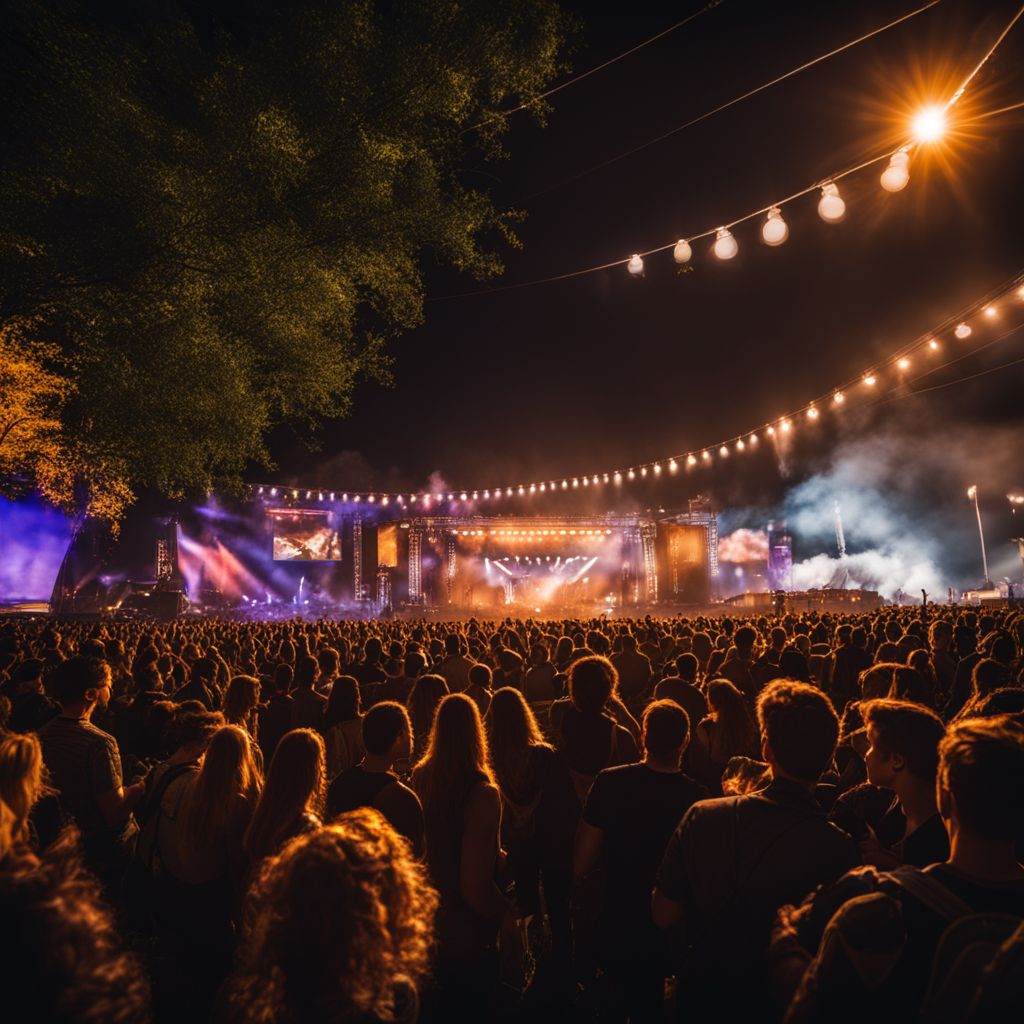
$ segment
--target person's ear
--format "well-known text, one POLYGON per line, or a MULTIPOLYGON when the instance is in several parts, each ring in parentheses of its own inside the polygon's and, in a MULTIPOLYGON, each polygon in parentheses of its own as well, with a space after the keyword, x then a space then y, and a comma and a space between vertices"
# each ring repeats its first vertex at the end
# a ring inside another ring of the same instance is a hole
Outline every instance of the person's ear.
POLYGON ((892 771, 897 772, 905 770, 906 766, 906 759, 901 755, 897 753, 893 753, 890 759, 890 764, 892 771))

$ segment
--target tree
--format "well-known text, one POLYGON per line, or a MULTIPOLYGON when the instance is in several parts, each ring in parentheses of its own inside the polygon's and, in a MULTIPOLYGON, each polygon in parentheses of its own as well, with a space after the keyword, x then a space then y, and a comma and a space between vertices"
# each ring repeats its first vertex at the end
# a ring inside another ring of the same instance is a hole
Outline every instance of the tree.
POLYGON ((55 346, 26 338, 26 324, 10 323, 0 328, 0 493, 16 496, 28 482, 36 486, 48 501, 71 512, 76 509, 116 523, 134 496, 122 477, 116 459, 98 457, 98 452, 86 452, 64 430, 60 416, 74 389, 70 379, 53 368, 62 362, 61 353, 55 346))
POLYGON ((514 211, 499 210, 487 194, 465 183, 467 162, 500 157, 506 109, 524 102, 543 114, 538 95, 556 72, 569 22, 551 0, 368 0, 186 4, 184 0, 100 5, 15 2, 9 6, 0 52, 5 84, 3 148, 0 158, 0 324, 31 324, 31 337, 48 338, 75 362, 58 409, 64 439, 74 438, 76 466, 96 465, 129 487, 155 486, 170 496, 238 481, 249 463, 268 464, 267 432, 287 422, 309 434, 323 417, 346 413, 359 377, 389 378, 387 342, 423 319, 422 263, 426 256, 483 278, 501 270, 495 243, 514 244, 514 211))

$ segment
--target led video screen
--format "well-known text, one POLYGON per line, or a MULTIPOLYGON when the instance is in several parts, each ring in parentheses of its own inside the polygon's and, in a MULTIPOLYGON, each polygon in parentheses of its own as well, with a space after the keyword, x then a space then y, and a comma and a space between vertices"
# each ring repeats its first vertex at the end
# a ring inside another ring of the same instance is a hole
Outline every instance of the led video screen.
POLYGON ((275 514, 273 518, 273 559, 283 561, 336 561, 341 559, 341 541, 337 528, 331 524, 329 513, 275 514))

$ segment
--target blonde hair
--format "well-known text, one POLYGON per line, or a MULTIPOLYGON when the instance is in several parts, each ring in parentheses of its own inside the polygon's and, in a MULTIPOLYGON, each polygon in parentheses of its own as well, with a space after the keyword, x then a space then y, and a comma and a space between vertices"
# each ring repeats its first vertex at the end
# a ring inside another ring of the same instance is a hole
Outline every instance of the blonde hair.
POLYGON ((323 814, 326 792, 326 762, 324 741, 317 732, 306 728, 292 730, 283 736, 275 749, 260 798, 245 835, 244 846, 254 863, 276 851, 303 813, 313 812, 318 818, 323 814))
POLYGON ((236 725, 226 725, 215 731, 204 756, 202 766, 183 800, 181 825, 182 835, 187 848, 201 848, 218 841, 228 829, 235 815, 239 801, 254 804, 262 788, 262 774, 255 757, 251 738, 244 729, 236 725))
POLYGON ((0 743, 0 798, 14 817, 10 825, 12 842, 25 842, 29 835, 28 819, 32 809, 44 791, 42 750, 38 738, 33 734, 12 734, 0 743))

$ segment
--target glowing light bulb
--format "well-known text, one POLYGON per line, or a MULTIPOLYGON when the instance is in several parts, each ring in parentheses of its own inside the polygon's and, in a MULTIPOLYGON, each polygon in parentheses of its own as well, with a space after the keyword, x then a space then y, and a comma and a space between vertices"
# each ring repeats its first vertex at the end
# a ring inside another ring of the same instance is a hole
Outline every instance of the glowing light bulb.
POLYGON ((983 312, 986 317, 990 319, 995 319, 998 315, 998 311, 995 307, 990 305, 985 308, 983 312))
POLYGON ((867 386, 874 386, 877 379, 875 375, 869 373, 864 376, 863 381, 867 386))
POLYGON ((930 339, 928 343, 929 350, 936 351, 940 348, 939 342, 935 339, 930 339))
POLYGON ((845 402, 845 396, 842 391, 836 391, 833 397, 833 402, 839 406, 845 402))
POLYGON ((972 328, 964 321, 957 325, 954 331, 955 337, 962 340, 969 337, 972 332, 972 328))
POLYGON ((634 470, 632 468, 628 470, 627 476, 629 480, 634 480, 636 475, 634 470))
POLYGON ((745 448, 744 440, 740 439, 736 441, 736 449, 742 452, 745 448))
POLYGON ((724 227, 720 227, 717 231, 716 236, 716 240, 713 246, 713 251, 715 256, 722 260, 728 260, 734 258, 738 251, 738 244, 729 230, 724 227))
POLYGON ((662 471, 661 465, 656 463, 653 467, 653 470, 656 475, 660 475, 662 471))
POLYGON ((819 416, 819 412, 815 406, 812 406, 808 408, 806 415, 808 419, 812 420, 816 420, 819 416))
POLYGON ((910 365, 910 360, 906 357, 901 357, 897 362, 897 366, 899 370, 904 371, 908 369, 910 365))
POLYGON ((788 226, 783 219, 780 211, 777 207, 773 207, 768 212, 766 220, 762 227, 761 233, 763 241, 770 246, 779 246, 788 239, 788 226))
POLYGON ((579 484, 578 478, 574 478, 572 482, 572 487, 574 488, 578 488, 579 484))
POLYGON ((541 483, 539 489, 543 493, 546 489, 546 485, 545 483, 541 483))
POLYGON ((621 483, 622 477, 621 472, 615 470, 614 477, 614 482, 617 484, 621 483))
POLYGON ((646 477, 648 472, 647 467, 642 467, 641 470, 641 475, 642 477, 646 477))
POLYGON ((697 458, 693 454, 689 454, 687 458, 687 463, 690 467, 697 464, 697 458))
POLYGON ((643 260, 639 254, 634 254, 629 260, 627 264, 627 269, 632 276, 639 276, 643 274, 644 268, 643 260))
POLYGON ((563 490, 568 488, 568 481, 564 479, 563 480, 561 485, 563 490))
POLYGON ((845 215, 846 204, 839 194, 838 188, 832 181, 822 186, 818 209, 819 216, 828 223, 835 223, 841 221, 845 215))
POLYGON ((905 151, 901 150, 891 156, 888 166, 880 177, 880 182, 883 188, 890 192, 897 192, 905 188, 909 181, 909 154, 905 151))
POLYGON ((1018 299, 1024 301, 1024 286, 1017 289, 1016 294, 1018 299))
POLYGON ((724 458, 729 457, 729 450, 726 445, 722 445, 719 450, 719 455, 724 458))
POLYGON ((709 451, 705 450, 702 453, 702 458, 706 461, 711 461, 711 455, 709 451))
POLYGON ((536 493, 537 488, 535 484, 531 484, 529 490, 531 494, 536 493))
POLYGON ((772 426, 768 426, 766 429, 766 433, 770 436, 774 436, 775 432, 775 428, 772 426))
POLYGON ((914 117, 912 121, 912 129, 914 137, 919 143, 927 143, 937 141, 945 133, 947 125, 944 109, 936 104, 921 109, 914 117))
POLYGON ((677 471, 678 467, 676 460, 672 459, 669 463, 670 472, 674 473, 677 471))
POLYGON ((752 445, 756 445, 759 439, 757 433, 752 433, 749 437, 749 443, 752 445))
POLYGON ((674 259, 677 264, 684 264, 690 261, 692 257, 692 251, 691 247, 687 241, 683 239, 679 239, 674 247, 673 252, 674 259))
POLYGON ((787 420, 783 420, 780 424, 780 428, 783 433, 788 433, 791 429, 791 423, 787 420))

